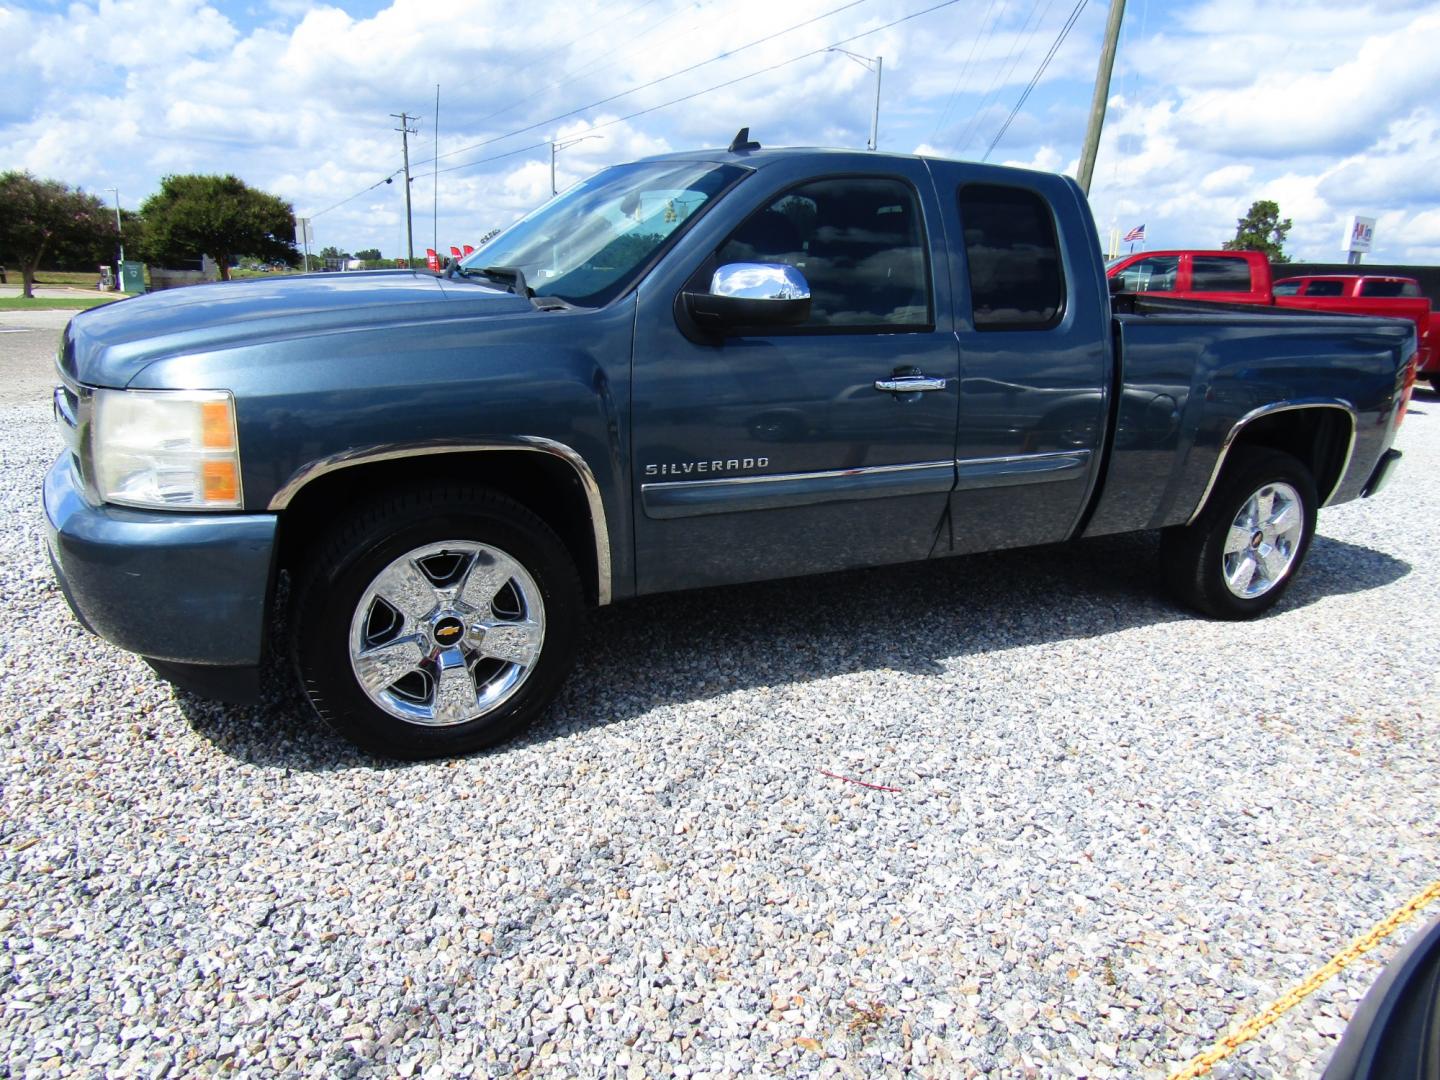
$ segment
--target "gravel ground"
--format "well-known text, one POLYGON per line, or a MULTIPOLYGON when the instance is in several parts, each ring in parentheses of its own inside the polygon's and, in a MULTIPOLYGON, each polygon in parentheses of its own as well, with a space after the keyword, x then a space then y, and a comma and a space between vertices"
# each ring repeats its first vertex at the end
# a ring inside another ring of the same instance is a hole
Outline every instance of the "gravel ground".
MULTIPOLYGON (((0 671, 0 1066, 4 1075, 488 1076, 530 1071, 579 1076, 870 1075, 1161 1077, 1298 981, 1438 875, 1436 628, 1440 399, 1423 392, 1399 440, 1407 460, 1381 498, 1324 512, 1310 563, 1278 614, 1243 626, 1194 620, 1155 595, 1153 536, 645 600, 596 613, 576 673, 546 721, 509 748, 460 761, 394 767, 365 758, 324 731, 275 671, 264 706, 237 710, 175 695, 138 661, 83 633, 71 620, 40 552, 39 480, 58 447, 44 404, 0 404, 0 576, 9 615, 0 671)), ((1412 925, 1217 1069, 1220 1076, 1317 1076, 1359 997, 1412 925)), ((54 332, 0 336, 0 354, 40 335, 49 356, 54 332)))

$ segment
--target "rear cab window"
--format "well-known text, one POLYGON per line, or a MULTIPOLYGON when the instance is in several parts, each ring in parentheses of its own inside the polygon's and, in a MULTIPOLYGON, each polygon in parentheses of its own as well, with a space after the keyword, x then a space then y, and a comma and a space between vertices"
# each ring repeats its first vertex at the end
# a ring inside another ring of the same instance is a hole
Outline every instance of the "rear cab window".
POLYGON ((982 331, 1041 330, 1056 327, 1063 317, 1066 288, 1054 219, 1049 203, 1035 191, 1003 185, 977 183, 960 186, 958 198, 975 329, 982 331))
POLYGON ((1303 295, 1309 297, 1340 297, 1344 295, 1344 282, 1333 279, 1319 279, 1308 282, 1303 295))
POLYGON ((1413 298, 1421 295, 1418 284, 1413 281, 1407 281, 1395 279, 1372 279, 1362 282, 1360 295, 1364 297, 1390 298, 1403 297, 1413 298))
POLYGON ((1192 292, 1252 292, 1251 274, 1249 264, 1245 259, 1221 256, 1196 256, 1192 260, 1192 292))

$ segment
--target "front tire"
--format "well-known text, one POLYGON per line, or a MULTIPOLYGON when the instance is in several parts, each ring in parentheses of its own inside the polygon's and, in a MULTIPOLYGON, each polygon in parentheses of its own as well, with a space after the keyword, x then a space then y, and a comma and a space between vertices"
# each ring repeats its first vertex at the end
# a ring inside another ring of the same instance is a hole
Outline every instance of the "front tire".
POLYGON ((572 662, 583 601, 575 565, 563 543, 544 522, 520 504, 482 487, 446 486, 384 496, 337 524, 311 551, 298 578, 291 651, 303 687, 320 718, 348 739, 377 754, 406 760, 461 755, 503 742, 524 729, 554 699, 572 662))
POLYGON ((1161 540, 1161 571, 1170 590, 1181 601, 1212 617, 1232 620, 1253 618, 1270 609, 1280 600, 1303 563, 1315 530, 1318 496, 1313 478, 1301 462, 1287 453, 1261 448, 1236 449, 1201 515, 1191 525, 1166 530, 1161 540))

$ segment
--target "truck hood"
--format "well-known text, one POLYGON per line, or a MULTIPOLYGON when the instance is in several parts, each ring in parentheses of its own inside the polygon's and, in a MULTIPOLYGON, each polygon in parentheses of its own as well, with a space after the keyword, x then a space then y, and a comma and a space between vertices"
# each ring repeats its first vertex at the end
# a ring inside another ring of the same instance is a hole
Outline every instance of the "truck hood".
POLYGON ((443 281, 432 275, 409 271, 379 271, 280 276, 167 290, 117 302, 79 313, 68 325, 61 348, 60 367, 65 377, 85 385, 122 387, 153 361, 169 357, 370 326, 533 311, 530 302, 505 290, 470 280, 443 281))

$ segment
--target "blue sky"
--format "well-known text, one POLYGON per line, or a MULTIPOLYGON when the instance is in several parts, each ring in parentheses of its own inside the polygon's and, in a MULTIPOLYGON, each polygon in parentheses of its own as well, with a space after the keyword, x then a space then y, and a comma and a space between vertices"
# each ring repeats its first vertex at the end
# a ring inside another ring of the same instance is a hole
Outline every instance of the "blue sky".
MULTIPOLYGON (((232 172, 314 216, 318 244, 404 254, 402 185, 382 181, 401 165, 393 111, 420 116, 412 150, 417 247, 466 243, 528 211, 550 194, 548 141, 598 135, 559 152, 561 187, 607 165, 652 153, 724 144, 741 124, 765 145, 865 145, 875 76, 828 45, 883 59, 880 147, 1074 172, 1081 144, 1107 4, 1087 2, 1002 139, 990 147, 1077 6, 1077 0, 957 0, 923 15, 942 0, 566 0, 528 6, 484 0, 375 0, 331 6, 298 0, 83 0, 1 4, 0 168, 24 168, 102 193, 116 185, 127 208, 137 206, 169 172, 232 172), (437 82, 441 99, 437 177, 434 108, 437 82)), ((1440 263, 1440 9, 1432 2, 1314 3, 1265 0, 1129 1, 1091 200, 1101 235, 1146 223, 1151 247, 1219 245, 1254 198, 1275 198, 1294 223, 1290 247, 1295 258, 1339 259, 1343 221, 1354 212, 1378 218, 1375 260, 1440 263)))

